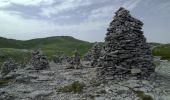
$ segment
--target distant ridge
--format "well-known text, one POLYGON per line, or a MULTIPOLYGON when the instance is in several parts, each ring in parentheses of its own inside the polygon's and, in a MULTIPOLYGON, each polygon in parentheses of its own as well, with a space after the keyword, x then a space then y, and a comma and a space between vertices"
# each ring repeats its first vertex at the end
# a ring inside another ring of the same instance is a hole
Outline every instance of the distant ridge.
POLYGON ((53 37, 40 38, 28 40, 21 40, 9 39, 2 37, 0 37, 0 48, 6 48, 23 49, 34 49, 38 48, 42 49, 46 51, 51 51, 49 50, 54 51, 54 50, 57 51, 62 51, 67 53, 71 53, 72 52, 76 49, 80 51, 81 53, 85 53, 86 52, 90 49, 93 44, 93 43, 88 42, 77 39, 73 38, 75 37, 67 36, 51 36, 53 37))

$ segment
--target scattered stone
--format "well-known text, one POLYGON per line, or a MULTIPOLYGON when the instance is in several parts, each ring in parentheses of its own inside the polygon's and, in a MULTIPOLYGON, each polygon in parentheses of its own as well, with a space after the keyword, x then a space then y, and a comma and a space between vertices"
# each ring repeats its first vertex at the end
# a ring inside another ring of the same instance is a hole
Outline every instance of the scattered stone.
POLYGON ((38 91, 35 91, 31 93, 30 93, 28 97, 33 100, 41 100, 46 97, 52 94, 54 92, 50 91, 46 91, 42 90, 41 91, 37 90, 38 91))
POLYGON ((45 56, 41 50, 34 50, 32 54, 32 64, 35 70, 41 70, 49 68, 49 63, 47 57, 48 56, 45 56))
POLYGON ((154 64, 152 62, 152 57, 150 47, 146 42, 146 38, 144 36, 142 31, 141 31, 143 24, 141 21, 131 16, 129 11, 121 7, 115 14, 114 19, 110 24, 109 29, 108 27, 107 32, 105 40, 106 46, 105 44, 104 51, 102 57, 100 57, 100 62, 102 62, 102 67, 98 69, 99 71, 99 76, 102 76, 103 79, 114 79, 114 76, 123 76, 121 77, 127 76, 131 76, 133 72, 134 73, 138 73, 137 75, 142 78, 143 77, 147 77, 152 73, 154 72, 155 68, 154 64))
POLYGON ((1 91, 0 94, 0 100, 16 100, 16 97, 14 95, 7 93, 9 92, 1 91))

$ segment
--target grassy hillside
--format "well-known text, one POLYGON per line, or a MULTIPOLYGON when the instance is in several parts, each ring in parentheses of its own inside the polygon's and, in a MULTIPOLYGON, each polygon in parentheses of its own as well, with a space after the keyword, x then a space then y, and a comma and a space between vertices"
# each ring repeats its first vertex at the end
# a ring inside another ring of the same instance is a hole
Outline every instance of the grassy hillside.
POLYGON ((23 45, 20 43, 23 41, 11 39, 7 39, 2 37, 0 37, 0 48, 23 48, 23 45))
POLYGON ((77 49, 80 53, 82 55, 88 51, 92 46, 93 44, 88 42, 76 39, 72 37, 66 36, 55 36, 57 37, 53 37, 41 38, 24 41, 11 39, 8 39, 0 37, 0 54, 1 58, 0 62, 4 61, 6 58, 11 57, 12 57, 19 61, 20 60, 22 60, 24 56, 26 56, 30 57, 32 48, 33 49, 35 49, 39 48, 43 50, 46 55, 50 58, 53 57, 51 56, 57 53, 55 52, 61 51, 68 55, 72 55, 74 50, 77 49))
POLYGON ((170 44, 163 44, 161 45, 160 45, 154 48, 152 52, 154 56, 160 56, 163 58, 161 59, 166 59, 170 60, 170 44))

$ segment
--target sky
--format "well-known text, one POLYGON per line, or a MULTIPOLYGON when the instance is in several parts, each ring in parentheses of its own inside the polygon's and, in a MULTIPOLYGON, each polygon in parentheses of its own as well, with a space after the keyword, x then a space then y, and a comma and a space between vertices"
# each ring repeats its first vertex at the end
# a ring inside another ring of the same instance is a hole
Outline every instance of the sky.
POLYGON ((0 0, 0 36, 3 37, 22 40, 26 40, 36 38, 40 38, 54 36, 72 36, 79 39, 91 42, 99 42, 104 41, 105 36, 107 27, 109 27, 109 23, 112 21, 116 11, 121 7, 125 7, 126 9, 130 10, 131 15, 139 19, 144 22, 143 30, 148 42, 170 43, 170 0, 0 0))

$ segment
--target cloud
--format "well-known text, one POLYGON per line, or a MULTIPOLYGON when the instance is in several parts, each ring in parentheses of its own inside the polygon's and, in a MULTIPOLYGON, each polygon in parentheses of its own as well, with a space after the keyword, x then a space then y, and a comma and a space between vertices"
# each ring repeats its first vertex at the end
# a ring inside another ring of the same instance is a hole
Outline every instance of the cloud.
POLYGON ((121 6, 124 7, 129 10, 133 10, 138 4, 141 0, 129 0, 127 1, 121 6))
POLYGON ((66 11, 72 10, 82 6, 87 6, 91 4, 90 0, 66 0, 62 2, 61 3, 56 5, 52 7, 44 8, 40 9, 43 11, 39 14, 46 17, 49 17, 54 14, 56 15, 61 12, 66 11))
POLYGON ((1 0, 0 3, 0 8, 5 8, 9 6, 10 6, 10 2, 9 2, 6 0, 1 0))
POLYGON ((50 5, 54 3, 56 1, 52 0, 1 0, 0 3, 0 7, 4 7, 11 6, 13 4, 21 5, 26 6, 35 6, 46 5, 50 5))
POLYGON ((80 34, 84 33, 88 33, 91 31, 99 30, 102 26, 103 28, 103 24, 97 21, 95 22, 85 22, 78 24, 71 25, 63 24, 61 27, 61 25, 56 23, 52 23, 48 21, 44 20, 26 19, 24 19, 20 13, 12 11, 0 11, 0 19, 2 19, 4 20, 0 20, 0 23, 4 23, 2 24, 0 24, 1 36, 8 37, 12 37, 18 39, 23 39, 21 40, 34 38, 41 37, 51 36, 64 35, 66 34, 69 35, 77 37, 75 36, 80 36, 80 34), (7 23, 9 24, 6 24, 7 23))
POLYGON ((145 1, 139 0, 0 0, 0 35, 6 37, 20 39, 24 40, 25 39, 30 39, 40 37, 54 36, 61 35, 67 35, 75 37, 83 40, 94 41, 102 41, 105 35, 106 29, 109 23, 113 19, 114 13, 118 8, 122 6, 127 9, 132 10, 132 13, 140 17, 143 17, 142 21, 143 20, 147 28, 148 29, 144 28, 146 36, 151 37, 150 40, 152 40, 155 35, 155 33, 153 37, 146 34, 148 33, 154 33, 169 32, 168 28, 164 26, 169 26, 168 19, 170 15, 168 14, 169 8, 169 2, 161 2, 157 0, 157 2, 152 0, 145 1), (157 25, 165 27, 160 29, 158 28, 153 28, 157 25), (167 16, 165 20, 165 18, 160 19, 160 15, 163 17, 167 16), (148 5, 148 1, 152 2, 152 6, 150 6, 150 2, 148 5), (155 14, 154 19, 153 16, 154 12, 155 14), (167 31, 161 31, 165 29, 167 31), (155 24, 159 22, 159 24, 155 24), (149 27, 154 27, 152 28, 149 27))

